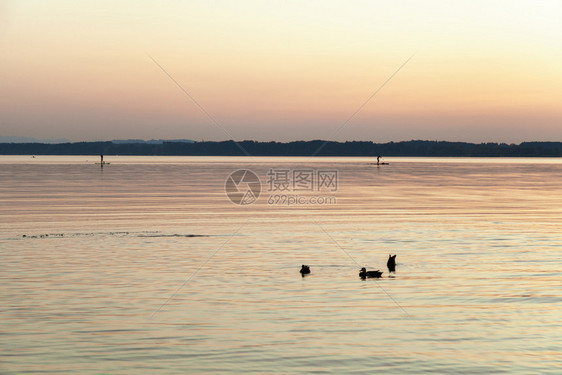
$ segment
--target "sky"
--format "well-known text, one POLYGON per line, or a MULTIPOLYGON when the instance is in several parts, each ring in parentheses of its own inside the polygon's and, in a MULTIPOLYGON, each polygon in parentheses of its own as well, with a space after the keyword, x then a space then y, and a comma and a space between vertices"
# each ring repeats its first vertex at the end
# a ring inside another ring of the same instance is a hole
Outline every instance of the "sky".
POLYGON ((417 139, 476 142, 562 141, 562 1, 427 0, 423 1, 295 1, 291 0, 201 1, 73 1, 0 1, 0 136, 19 136, 77 141, 124 139, 161 139, 290 141, 319 139, 385 142, 417 139))

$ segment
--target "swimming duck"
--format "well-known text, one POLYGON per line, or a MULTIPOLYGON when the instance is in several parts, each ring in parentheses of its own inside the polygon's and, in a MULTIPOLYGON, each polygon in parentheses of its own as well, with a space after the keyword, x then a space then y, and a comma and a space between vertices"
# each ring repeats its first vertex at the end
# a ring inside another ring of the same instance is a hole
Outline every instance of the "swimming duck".
POLYGON ((310 269, 308 265, 302 265, 300 272, 303 277, 307 274, 310 274, 310 269))
POLYGON ((387 262, 387 266, 389 270, 389 274, 391 272, 395 272, 396 263, 395 261, 396 255, 393 256, 389 254, 389 257, 387 262))
POLYGON ((367 278, 379 278, 384 273, 380 271, 379 270, 373 271, 367 271, 366 268, 362 268, 360 271, 359 276, 364 279, 367 278))

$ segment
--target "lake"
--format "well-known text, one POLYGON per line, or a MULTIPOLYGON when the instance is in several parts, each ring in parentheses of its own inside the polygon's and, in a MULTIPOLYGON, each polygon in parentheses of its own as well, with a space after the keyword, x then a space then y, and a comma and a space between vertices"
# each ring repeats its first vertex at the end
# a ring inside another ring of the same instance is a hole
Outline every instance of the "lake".
POLYGON ((176 157, 106 156, 103 168, 96 156, 0 156, 0 373, 161 374, 295 374, 433 373, 448 374, 528 373, 559 374, 562 367, 562 162, 560 158, 385 158, 389 165, 375 166, 372 158, 176 157), (361 280, 357 275, 361 267, 384 272, 381 278, 361 280), (397 254, 396 272, 389 275, 386 263, 389 254, 397 254), (310 266, 311 274, 303 278, 298 271, 303 263, 310 266))

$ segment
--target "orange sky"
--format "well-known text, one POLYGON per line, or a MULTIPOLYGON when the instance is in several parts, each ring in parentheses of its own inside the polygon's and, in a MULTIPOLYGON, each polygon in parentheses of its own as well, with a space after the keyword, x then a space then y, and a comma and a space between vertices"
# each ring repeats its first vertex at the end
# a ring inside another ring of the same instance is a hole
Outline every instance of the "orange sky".
POLYGON ((529 140, 562 140, 562 1, 425 1, 350 1, 245 1, 243 5, 230 1, 151 2, 113 1, 5 1, 0 3, 0 136, 24 136, 86 140, 129 138, 249 139, 286 141, 300 139, 371 140, 379 142, 415 139, 514 142, 529 140), (161 71, 148 55, 152 57, 228 131, 215 127, 206 115, 161 71), (374 98, 340 132, 335 132, 414 52, 414 56, 374 98))

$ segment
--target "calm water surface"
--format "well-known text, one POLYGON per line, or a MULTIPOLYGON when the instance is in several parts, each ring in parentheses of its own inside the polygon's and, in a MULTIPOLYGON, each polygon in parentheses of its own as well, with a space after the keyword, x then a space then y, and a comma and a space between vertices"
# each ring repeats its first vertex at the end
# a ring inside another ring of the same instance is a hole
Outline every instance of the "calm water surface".
POLYGON ((95 156, 0 156, 0 373, 161 374, 200 373, 335 373, 561 373, 562 367, 562 161, 558 159, 423 159, 387 158, 391 165, 378 167, 368 158, 105 157, 110 164, 101 169, 95 156), (322 193, 336 198, 336 204, 271 205, 266 176, 269 170, 338 170, 338 190, 322 193), (242 167, 253 171, 262 179, 262 194, 256 203, 244 206, 232 204, 223 191, 228 174, 242 167), (386 271, 381 279, 363 281, 357 276, 360 266, 386 271), (389 278, 386 262, 389 253, 397 254, 397 273, 389 278), (298 272, 301 264, 310 264, 313 273, 303 279, 298 272))

